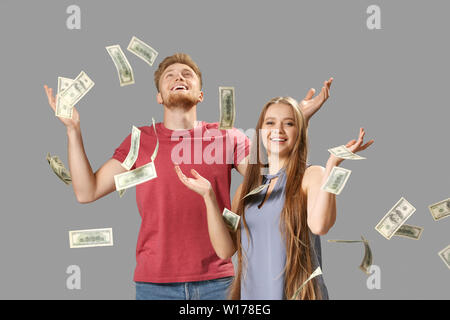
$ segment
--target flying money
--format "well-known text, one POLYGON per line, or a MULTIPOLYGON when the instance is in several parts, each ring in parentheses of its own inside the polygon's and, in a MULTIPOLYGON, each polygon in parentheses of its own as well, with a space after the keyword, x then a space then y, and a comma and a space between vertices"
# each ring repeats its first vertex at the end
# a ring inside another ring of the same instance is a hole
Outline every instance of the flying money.
POLYGON ((134 84, 134 78, 133 71, 125 55, 121 49, 122 48, 118 45, 107 46, 106 49, 114 63, 117 71, 120 83, 120 86, 124 86, 134 84))
POLYGON ((83 248, 90 247, 109 246, 113 246, 113 239, 112 228, 105 228, 101 229, 95 229, 79 230, 69 231, 69 240, 70 248, 83 248))
POLYGON ((139 39, 137 37, 133 36, 127 48, 127 50, 131 52, 143 60, 148 64, 152 66, 158 54, 158 52, 148 45, 139 39))
POLYGON ((337 147, 329 149, 328 150, 329 152, 337 157, 344 159, 353 160, 358 160, 367 159, 364 157, 362 157, 350 151, 345 145, 342 145, 337 147))
POLYGON ((60 98, 60 94, 64 91, 72 84, 74 80, 69 78, 62 77, 58 77, 58 82, 56 98, 56 102, 55 115, 59 117, 65 118, 72 119, 73 113, 73 107, 62 102, 60 98))
POLYGON ((311 280, 317 276, 321 275, 323 274, 321 269, 320 266, 316 268, 316 269, 309 277, 296 291, 291 299, 291 300, 295 300, 303 287, 311 280))
POLYGON ((438 254, 450 270, 450 245, 448 245, 448 246, 439 252, 438 254))
POLYGON ((130 169, 134 164, 135 163, 138 156, 140 143, 140 136, 141 132, 137 127, 133 126, 132 129, 131 141, 130 148, 129 152, 125 160, 121 164, 126 170, 130 170, 130 169))
POLYGON ((252 195, 256 194, 260 192, 268 187, 270 183, 266 184, 264 184, 259 186, 256 188, 252 190, 241 199, 243 199, 251 195, 252 195))
POLYGON ((53 171, 66 185, 70 185, 72 182, 71 176, 69 170, 67 170, 62 162, 59 158, 58 156, 51 156, 48 152, 46 158, 49 164, 53 171))
POLYGON ((437 221, 443 218, 450 216, 450 198, 449 198, 436 203, 429 206, 429 209, 434 220, 437 221))
POLYGON ((226 208, 224 208, 222 215, 225 223, 230 230, 235 231, 236 231, 239 225, 240 217, 240 216, 231 211, 226 208))
POLYGON ((129 188, 148 181, 153 179, 157 177, 154 163, 153 161, 131 171, 125 172, 114 176, 115 184, 117 192, 118 191, 129 188))
POLYGON ((234 87, 219 87, 220 111, 220 120, 219 129, 232 129, 234 125, 235 115, 235 94, 234 87))
POLYGON ((340 194, 346 183, 351 173, 351 170, 350 170, 336 166, 334 166, 327 179, 323 186, 321 186, 321 190, 338 195, 340 194))
POLYGON ((375 229, 384 237, 389 240, 396 232, 405 222, 417 209, 404 198, 402 197, 388 212, 381 220, 376 226, 375 229))
POLYGON ((365 252, 364 255, 363 259, 360 266, 359 267, 362 271, 368 275, 370 275, 369 269, 372 264, 373 260, 372 252, 371 251, 368 240, 366 240, 362 235, 361 237, 362 240, 328 240, 328 242, 343 243, 364 243, 365 252))
POLYGON ((419 240, 420 237, 423 231, 423 228, 416 226, 409 225, 405 224, 403 224, 394 234, 394 236, 400 236, 405 237, 410 239, 419 240))
POLYGON ((60 93, 61 102, 72 107, 82 99, 90 90, 95 84, 87 75, 83 70, 80 73, 67 88, 67 89, 60 93))

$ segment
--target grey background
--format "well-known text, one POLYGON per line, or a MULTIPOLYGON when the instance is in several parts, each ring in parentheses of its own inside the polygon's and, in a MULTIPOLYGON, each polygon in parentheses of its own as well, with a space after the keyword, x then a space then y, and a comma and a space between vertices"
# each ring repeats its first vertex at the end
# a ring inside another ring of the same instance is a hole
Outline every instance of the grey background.
MULTIPOLYGON (((302 99, 310 87, 320 90, 325 79, 334 76, 330 99, 310 122, 310 163, 324 165, 328 157, 327 149, 357 137, 359 127, 365 127, 367 139, 375 139, 374 145, 363 153, 366 161, 345 161, 342 166, 352 170, 352 176, 338 199, 338 217, 335 225, 322 240, 324 277, 332 299, 449 299, 449 270, 436 253, 449 245, 449 218, 434 222, 427 206, 449 197, 449 135, 448 76, 449 72, 448 19, 450 3, 443 1, 285 1, 47 1, 1 0, 0 19, 2 74, 1 78, 2 200, 0 220, 0 299, 134 299, 135 291, 132 279, 135 265, 135 248, 140 221, 133 188, 122 199, 113 193, 91 204, 78 204, 72 190, 56 178, 45 159, 46 152, 58 155, 67 165, 67 139, 64 127, 49 108, 43 85, 57 87, 57 76, 74 77, 83 69, 97 84, 78 105, 85 148, 94 172, 109 158, 134 125, 149 125, 152 116, 162 122, 163 108, 156 103, 153 73, 164 57, 180 51, 190 54, 203 71, 205 100, 198 106, 198 119, 211 122, 219 121, 218 86, 236 86, 237 116, 235 127, 246 130, 255 126, 258 115, 264 103, 274 96, 289 95, 302 99), (424 227, 424 232, 419 242, 398 237, 387 241, 373 228, 402 195, 418 209, 407 223, 424 227), (113 227, 114 247, 69 249, 68 230, 113 227), (329 244, 326 239, 357 239, 363 234, 370 242, 375 264, 381 268, 381 290, 368 290, 365 276, 358 268, 364 253, 362 244, 329 244), (136 84, 120 88, 115 68, 104 47, 120 43, 133 68, 136 84), (147 42, 160 53, 152 68, 125 50, 133 34, 147 42), (382 30, 368 30, 366 8, 372 4, 380 5, 382 30), (81 7, 81 30, 68 30, 66 9, 71 3, 81 7), (81 267, 81 290, 68 290, 66 269, 70 264, 81 267)), ((243 179, 233 172, 232 194, 243 179)))

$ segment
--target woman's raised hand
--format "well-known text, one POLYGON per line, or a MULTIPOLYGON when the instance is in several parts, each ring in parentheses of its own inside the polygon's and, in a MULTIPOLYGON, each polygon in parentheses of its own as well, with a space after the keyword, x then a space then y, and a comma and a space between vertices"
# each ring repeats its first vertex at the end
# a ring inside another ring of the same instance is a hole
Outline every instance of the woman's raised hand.
MULTIPOLYGON (((80 121, 79 114, 77 111, 75 107, 73 107, 73 110, 72 119, 64 118, 62 117, 58 117, 60 120, 67 128, 79 126, 80 121)), ((50 106, 53 110, 55 113, 56 109, 56 98, 53 94, 52 88, 47 87, 47 85, 43 85, 46 92, 48 98, 48 102, 50 106)))
POLYGON ((176 165, 175 170, 181 182, 186 186, 193 191, 194 191, 203 197, 209 195, 212 190, 213 190, 210 182, 205 178, 200 175, 196 170, 192 169, 191 168, 191 172, 194 177, 195 178, 189 178, 185 176, 178 165, 176 165))
MULTIPOLYGON (((350 141, 346 144, 346 146, 351 152, 356 153, 364 150, 373 144, 374 140, 373 139, 369 141, 365 144, 363 144, 363 140, 364 138, 365 132, 363 128, 360 128, 359 136, 357 140, 354 139, 350 141)), ((344 159, 336 157, 332 153, 330 157, 334 158, 337 163, 336 165, 339 165, 344 159)))

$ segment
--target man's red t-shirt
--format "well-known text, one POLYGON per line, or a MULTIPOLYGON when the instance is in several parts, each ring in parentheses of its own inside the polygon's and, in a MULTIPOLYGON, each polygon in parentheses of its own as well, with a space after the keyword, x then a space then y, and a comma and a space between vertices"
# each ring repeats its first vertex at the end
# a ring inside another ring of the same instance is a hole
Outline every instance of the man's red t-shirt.
MULTIPOLYGON (((222 260, 216 254, 209 239, 206 208, 202 197, 182 184, 173 168, 176 162, 186 176, 192 177, 190 171, 192 167, 212 184, 221 213, 224 207, 230 209, 230 196, 231 170, 249 154, 249 140, 244 133, 234 128, 229 130, 218 130, 219 123, 201 122, 198 126, 190 130, 171 130, 164 127, 163 123, 157 123, 155 127, 159 141, 159 149, 155 160, 156 178, 136 186, 136 201, 142 221, 137 242, 136 255, 137 263, 133 281, 161 283, 202 281, 235 275, 231 259, 222 260)), ((139 153, 137 160, 131 170, 146 164, 150 161, 157 142, 153 126, 144 126, 139 128, 141 131, 139 153)), ((129 151, 131 140, 131 133, 114 152, 113 158, 123 163, 129 151)))

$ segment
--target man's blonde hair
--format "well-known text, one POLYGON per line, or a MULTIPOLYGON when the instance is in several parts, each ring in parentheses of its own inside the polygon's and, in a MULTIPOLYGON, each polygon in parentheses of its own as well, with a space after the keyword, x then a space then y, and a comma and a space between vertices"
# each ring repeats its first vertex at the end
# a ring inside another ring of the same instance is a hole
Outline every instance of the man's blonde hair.
POLYGON ((178 63, 184 64, 189 66, 196 73, 199 78, 200 82, 200 90, 202 87, 202 75, 200 70, 198 66, 192 59, 188 54, 182 53, 176 53, 173 55, 165 58, 159 65, 157 69, 154 74, 154 80, 158 93, 159 91, 159 84, 160 78, 166 68, 173 64, 178 63))

